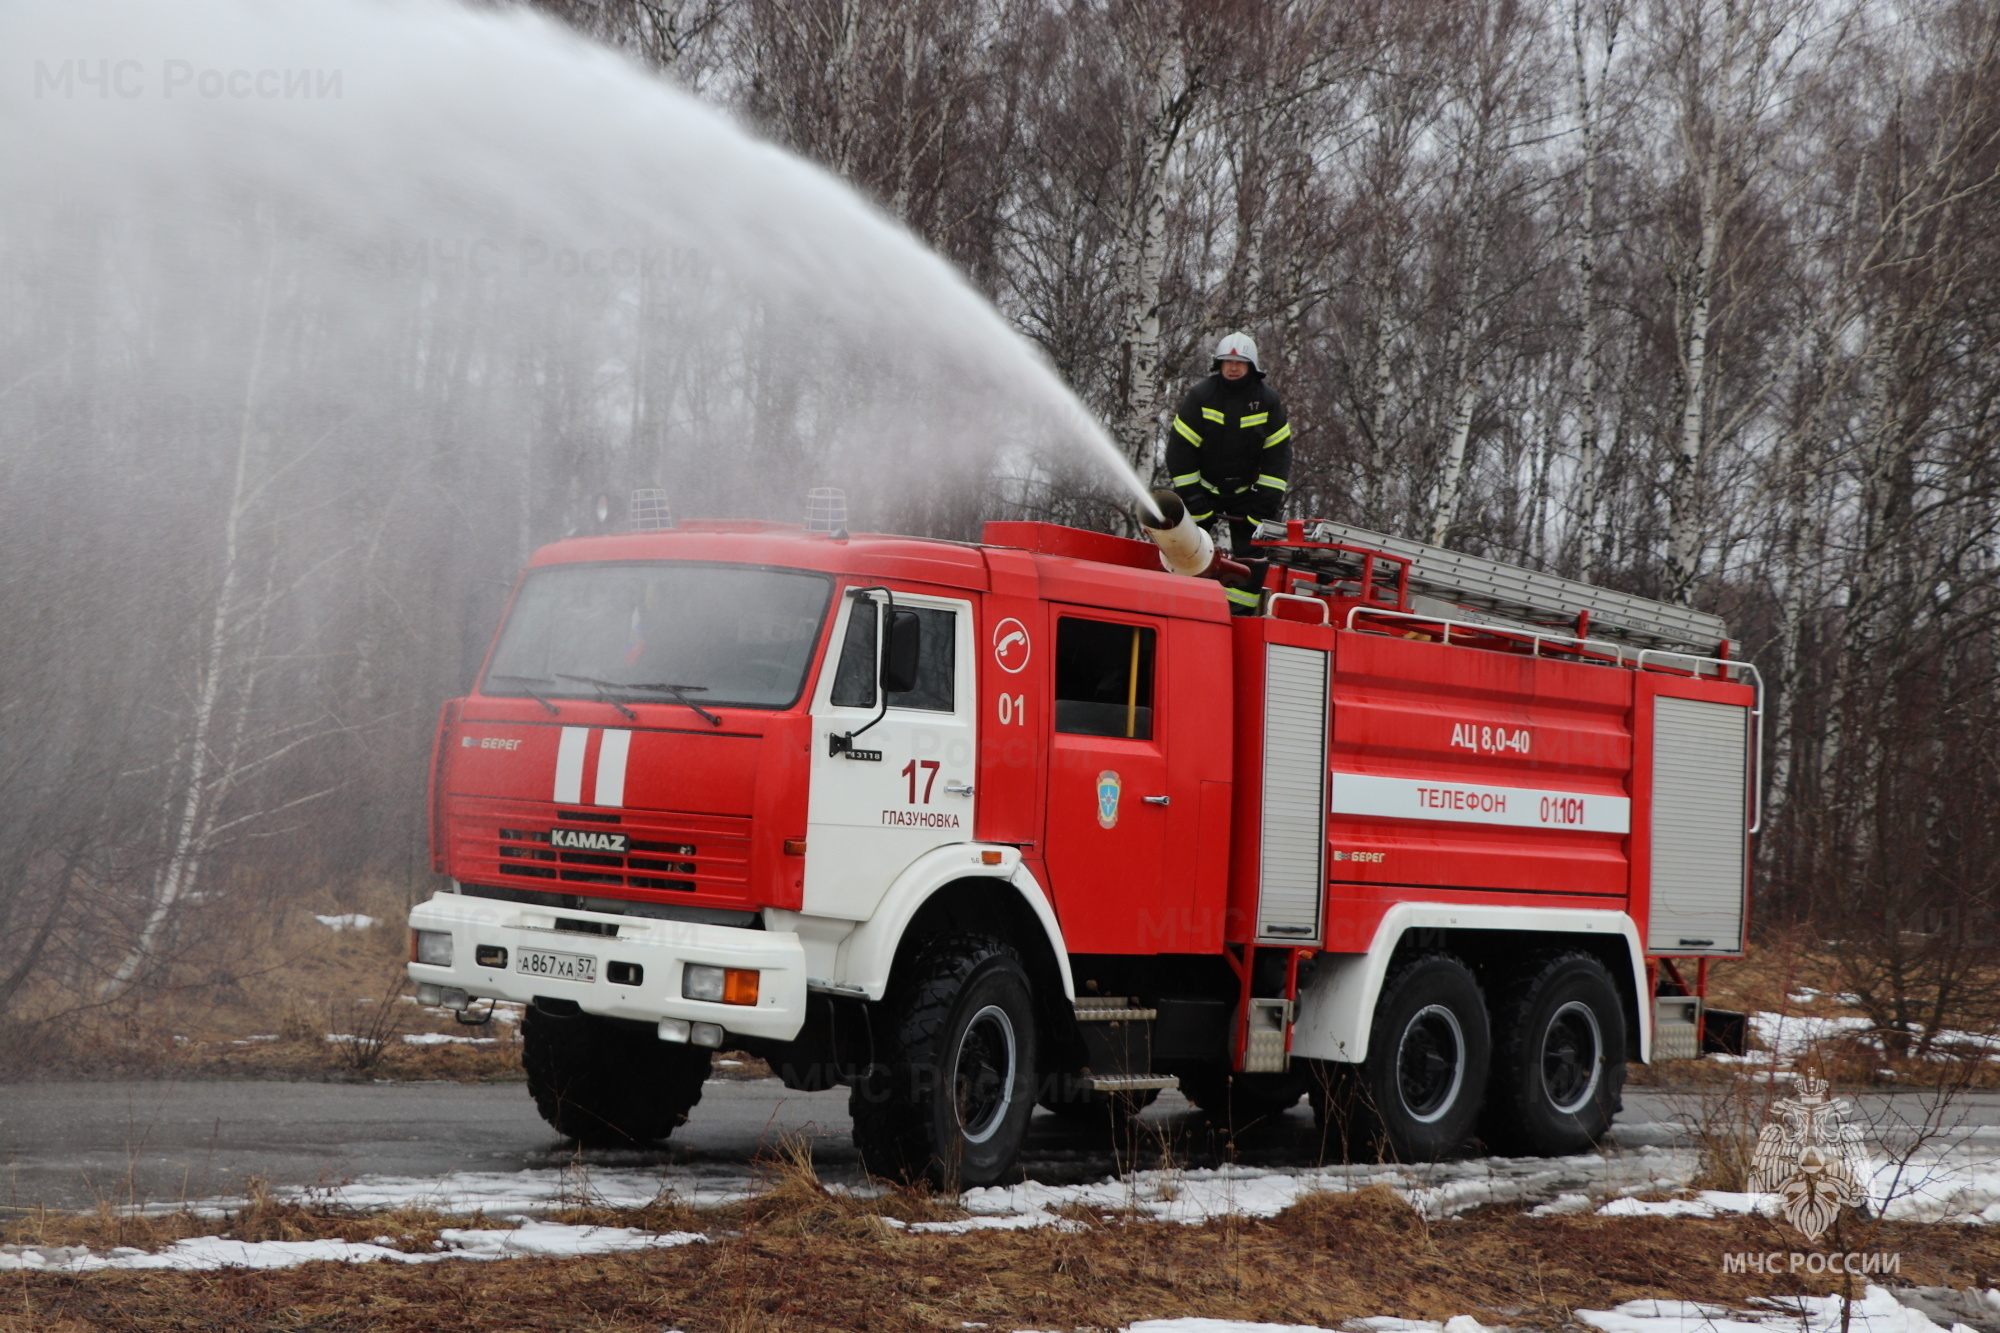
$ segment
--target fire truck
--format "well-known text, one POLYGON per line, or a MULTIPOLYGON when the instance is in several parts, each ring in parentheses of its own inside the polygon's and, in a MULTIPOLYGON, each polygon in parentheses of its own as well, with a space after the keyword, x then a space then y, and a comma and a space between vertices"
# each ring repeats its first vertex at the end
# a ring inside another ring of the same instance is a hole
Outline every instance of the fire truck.
POLYGON ((1260 524, 1252 561, 1220 558, 1170 493, 1155 493, 1162 512, 1148 542, 1035 522, 989 522, 979 544, 848 532, 839 511, 807 523, 655 520, 539 549, 521 579, 472 693, 443 706, 430 781, 433 860, 447 887, 412 910, 409 972, 421 1001, 476 1021, 491 1000, 523 1003, 523 1064, 537 1109, 558 1132, 586 1143, 653 1142, 687 1121, 717 1048, 749 1050, 795 1090, 848 1086, 856 1143, 870 1170, 971 1186, 1009 1177, 1036 1105, 1073 1117, 1130 1116, 1167 1087, 1232 1123, 1284 1113, 1303 1098, 1347 1150, 1424 1161, 1466 1149, 1552 1156, 1601 1140, 1619 1108, 1626 1064, 1699 1055, 1709 962, 1742 955, 1762 713, 1760 681, 1713 616, 1329 521, 1260 524))

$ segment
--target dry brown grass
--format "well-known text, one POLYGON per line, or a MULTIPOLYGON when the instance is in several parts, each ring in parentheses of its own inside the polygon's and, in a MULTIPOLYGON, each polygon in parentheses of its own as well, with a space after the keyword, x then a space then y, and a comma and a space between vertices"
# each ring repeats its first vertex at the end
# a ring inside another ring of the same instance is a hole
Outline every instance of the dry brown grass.
POLYGON ((406 918, 411 892, 403 886, 387 882, 349 886, 341 900, 303 898, 278 915, 249 915, 232 961, 212 968, 209 975, 165 990, 139 991, 113 1005, 62 1013, 38 1024, 27 1014, 0 1044, 0 1077, 63 1075, 210 1075, 263 1077, 506 1080, 520 1078, 517 1030, 497 1020, 479 1029, 460 1027, 450 1015, 399 999, 407 950, 406 918), (425 1033, 491 1037, 491 1044, 451 1043, 412 1045, 401 1038, 425 1033), (359 912, 377 919, 369 928, 334 930, 314 918, 359 912), (361 1037, 359 1042, 330 1042, 329 1032, 361 1037))
MULTIPOLYGON (((802 1175, 773 1182, 781 1197, 730 1229, 711 1226, 712 1243, 671 1250, 570 1260, 446 1263, 418 1268, 319 1264, 274 1272, 10 1274, 0 1284, 0 1331, 313 1329, 426 1330, 606 1329, 927 1331, 983 1322, 997 1328, 1114 1328, 1139 1319, 1191 1315, 1337 1326, 1348 1318, 1385 1313, 1436 1320, 1467 1312, 1489 1324, 1574 1329, 1574 1311, 1648 1297, 1745 1303, 1749 1297, 1838 1290, 1837 1279, 1723 1274, 1723 1253, 1793 1248, 1792 1237, 1768 1220, 1537 1218, 1502 1208, 1428 1225, 1389 1190, 1309 1196, 1272 1220, 1233 1219, 1192 1226, 1096 1218, 1084 1229, 932 1235, 888 1229, 864 1206, 827 1202, 802 1175)), ((1885 1226, 1871 1246, 1903 1253, 1903 1281, 1961 1287, 1992 1284, 2000 1270, 2000 1237, 1984 1227, 1885 1226)), ((426 1249, 439 1219, 423 1215, 340 1217, 256 1203, 230 1222, 239 1235, 393 1237, 406 1249, 426 1249)), ((655 1217, 581 1210, 568 1220, 685 1229, 690 1218, 669 1209, 655 1217)))

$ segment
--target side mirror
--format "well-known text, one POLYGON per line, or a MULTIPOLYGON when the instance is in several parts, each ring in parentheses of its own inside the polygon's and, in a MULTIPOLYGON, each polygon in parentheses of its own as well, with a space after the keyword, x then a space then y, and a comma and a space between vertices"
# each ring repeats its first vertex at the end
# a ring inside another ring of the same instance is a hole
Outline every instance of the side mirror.
POLYGON ((879 679, 880 686, 887 693, 903 693, 913 689, 917 682, 921 632, 921 619, 916 611, 898 608, 894 611, 888 624, 879 679))

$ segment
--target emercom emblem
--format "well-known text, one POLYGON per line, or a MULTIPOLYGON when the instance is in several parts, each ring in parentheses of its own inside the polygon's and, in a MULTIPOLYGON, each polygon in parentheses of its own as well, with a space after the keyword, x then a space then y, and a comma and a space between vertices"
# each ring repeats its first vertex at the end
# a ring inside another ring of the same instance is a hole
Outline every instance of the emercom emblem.
POLYGON ((1108 770, 1099 773, 1096 784, 1097 814, 1099 825, 1107 830, 1116 826, 1121 789, 1121 780, 1117 772, 1108 770))
POLYGON ((1841 1207, 1858 1205, 1866 1199, 1865 1165, 1860 1128, 1843 1122, 1849 1106, 1845 1099, 1828 1099, 1826 1079, 1803 1074, 1798 1096, 1777 1101, 1770 1110, 1775 1118, 1764 1125, 1754 1153, 1750 1181, 1752 1190, 1780 1195, 1786 1219, 1812 1242, 1832 1226, 1841 1207))

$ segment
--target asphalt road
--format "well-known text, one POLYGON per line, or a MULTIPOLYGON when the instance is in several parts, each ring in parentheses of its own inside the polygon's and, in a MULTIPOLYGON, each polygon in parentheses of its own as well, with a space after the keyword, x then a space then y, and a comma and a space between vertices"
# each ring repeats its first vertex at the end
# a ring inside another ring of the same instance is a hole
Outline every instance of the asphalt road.
MULTIPOLYGON (((281 1186, 328 1185, 375 1176, 443 1178, 459 1173, 541 1172, 593 1163, 609 1168, 647 1167, 694 1179, 746 1178, 759 1156, 790 1134, 807 1133, 822 1173, 833 1179, 858 1177, 843 1089, 803 1095, 768 1080, 711 1080, 689 1123, 660 1151, 582 1154, 551 1134, 519 1084, 345 1084, 236 1081, 44 1081, 0 1085, 0 1214, 112 1204, 167 1203, 240 1194, 253 1177, 281 1186)), ((1304 1103, 1279 1122, 1225 1142, 1176 1094, 1168 1093, 1145 1115, 1142 1135, 1116 1143, 1108 1130, 1078 1128, 1038 1111, 1023 1162, 1030 1177, 1054 1184, 1098 1179, 1134 1164, 1151 1166, 1164 1146, 1181 1165, 1247 1164, 1297 1168, 1319 1161, 1320 1141, 1304 1103)), ((1620 1149, 1689 1145, 1678 1125, 1692 1110, 1693 1096, 1633 1089, 1614 1136, 1620 1149)), ((2000 1093, 1964 1097, 1951 1108, 1949 1140, 1958 1154, 2000 1160, 2000 1093)), ((1894 1142, 1925 1116, 1920 1097, 1892 1094, 1862 1097, 1858 1109, 1878 1140, 1894 1142)))

